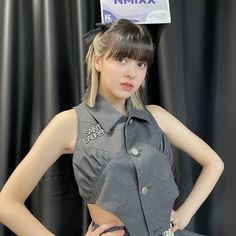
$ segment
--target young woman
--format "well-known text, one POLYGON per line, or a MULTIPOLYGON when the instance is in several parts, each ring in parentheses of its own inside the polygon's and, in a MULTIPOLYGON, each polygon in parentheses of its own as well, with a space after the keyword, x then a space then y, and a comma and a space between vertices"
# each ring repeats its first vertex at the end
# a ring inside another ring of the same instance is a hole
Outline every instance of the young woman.
POLYGON ((73 153, 73 167, 80 194, 86 202, 93 221, 89 227, 86 236, 113 235, 151 236, 162 235, 182 235, 188 235, 184 228, 212 190, 223 170, 223 163, 217 154, 204 142, 167 111, 156 105, 144 105, 141 98, 141 86, 145 79, 148 66, 152 63, 153 55, 153 45, 150 35, 143 26, 134 24, 127 20, 120 19, 107 26, 101 27, 89 35, 91 43, 87 55, 87 90, 82 103, 70 110, 62 112, 55 116, 41 134, 30 151, 11 175, 0 194, 0 221, 17 234, 22 236, 53 235, 27 210, 24 203, 45 172, 62 154, 73 153), (175 212, 172 208, 175 200, 179 193, 171 170, 172 156, 170 143, 184 151, 202 166, 202 170, 190 194, 181 206, 175 212))

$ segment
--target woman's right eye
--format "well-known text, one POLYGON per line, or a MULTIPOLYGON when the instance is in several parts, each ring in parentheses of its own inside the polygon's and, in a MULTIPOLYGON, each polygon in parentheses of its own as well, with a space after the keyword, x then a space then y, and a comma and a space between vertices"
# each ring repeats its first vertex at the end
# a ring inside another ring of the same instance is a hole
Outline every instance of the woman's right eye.
POLYGON ((121 64, 125 64, 127 62, 126 58, 120 57, 121 58, 117 58, 117 61, 121 64))

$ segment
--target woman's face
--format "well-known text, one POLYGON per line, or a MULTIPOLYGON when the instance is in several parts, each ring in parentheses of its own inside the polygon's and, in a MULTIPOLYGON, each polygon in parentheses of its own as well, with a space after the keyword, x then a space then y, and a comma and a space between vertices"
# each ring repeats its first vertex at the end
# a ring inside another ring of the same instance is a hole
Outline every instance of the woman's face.
POLYGON ((145 78, 147 70, 147 63, 126 58, 127 57, 117 59, 111 57, 107 59, 108 52, 102 57, 95 56, 95 68, 100 72, 100 76, 99 91, 102 94, 114 99, 125 99, 131 96, 131 94, 138 90, 145 78))

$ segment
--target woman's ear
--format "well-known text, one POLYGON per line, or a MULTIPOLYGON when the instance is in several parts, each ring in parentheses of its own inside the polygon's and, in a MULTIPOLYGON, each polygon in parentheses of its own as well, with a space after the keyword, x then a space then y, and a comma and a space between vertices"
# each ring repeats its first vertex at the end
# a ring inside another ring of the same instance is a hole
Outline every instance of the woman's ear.
POLYGON ((94 55, 94 63, 95 69, 99 72, 101 72, 102 64, 102 58, 100 56, 94 55))

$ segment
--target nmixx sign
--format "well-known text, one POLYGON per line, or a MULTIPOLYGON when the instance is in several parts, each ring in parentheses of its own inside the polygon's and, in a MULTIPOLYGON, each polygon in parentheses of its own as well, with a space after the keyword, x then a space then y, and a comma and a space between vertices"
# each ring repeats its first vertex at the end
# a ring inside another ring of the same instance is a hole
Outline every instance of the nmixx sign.
POLYGON ((100 0, 101 8, 102 23, 109 23, 119 18, 123 18, 128 19, 135 23, 139 24, 143 23, 144 24, 167 23, 171 23, 169 4, 169 0, 100 0))

